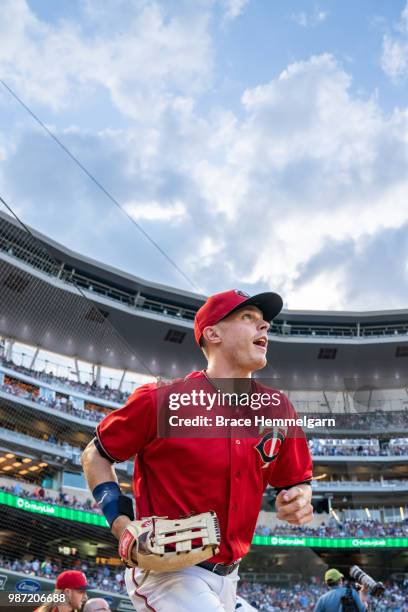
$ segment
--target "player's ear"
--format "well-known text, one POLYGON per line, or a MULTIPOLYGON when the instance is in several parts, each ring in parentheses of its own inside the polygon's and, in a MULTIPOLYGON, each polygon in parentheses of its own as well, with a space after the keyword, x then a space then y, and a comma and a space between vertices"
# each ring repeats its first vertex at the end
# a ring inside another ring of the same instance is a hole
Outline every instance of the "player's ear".
POLYGON ((221 343, 221 339, 217 325, 212 325, 214 326, 209 326, 205 327, 203 331, 203 335, 205 342, 206 348, 210 347, 213 345, 221 343))

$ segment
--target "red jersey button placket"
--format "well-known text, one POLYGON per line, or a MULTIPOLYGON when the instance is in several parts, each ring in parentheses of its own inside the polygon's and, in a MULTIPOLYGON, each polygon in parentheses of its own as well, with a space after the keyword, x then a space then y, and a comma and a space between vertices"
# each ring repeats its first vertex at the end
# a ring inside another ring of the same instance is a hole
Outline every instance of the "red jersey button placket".
POLYGON ((229 533, 231 540, 234 540, 236 536, 237 526, 239 522, 239 510, 240 488, 241 483, 240 478, 240 470, 244 448, 241 440, 239 438, 231 441, 231 463, 230 467, 231 471, 231 482, 229 512, 229 533))

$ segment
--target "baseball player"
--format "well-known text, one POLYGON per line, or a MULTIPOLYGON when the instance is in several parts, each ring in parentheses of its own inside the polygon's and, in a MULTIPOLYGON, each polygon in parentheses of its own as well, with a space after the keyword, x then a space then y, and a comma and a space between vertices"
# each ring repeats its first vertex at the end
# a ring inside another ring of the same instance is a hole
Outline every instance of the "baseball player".
MULTIPOLYGON (((119 543, 119 554, 126 564, 125 579, 129 596, 136 611, 183 612, 234 612, 239 563, 249 550, 256 525, 264 490, 268 484, 277 489, 276 503, 277 517, 294 525, 302 525, 312 520, 311 490, 312 462, 305 437, 274 436, 262 433, 256 437, 166 438, 157 436, 157 383, 150 383, 137 388, 123 407, 106 416, 96 429, 96 436, 82 454, 82 464, 88 484, 119 543), (120 491, 113 464, 135 457, 134 488, 137 516, 134 521, 132 501, 120 491)), ((206 370, 191 373, 184 379, 188 385, 192 381, 208 389, 216 390, 218 379, 251 380, 252 374, 265 366, 270 322, 282 309, 282 299, 275 292, 262 293, 252 297, 240 291, 232 290, 211 296, 197 312, 194 323, 195 338, 209 363, 206 370)), ((282 400, 295 415, 294 409, 282 393, 282 400)))
POLYGON ((46 604, 39 607, 35 612, 75 612, 81 610, 83 603, 87 600, 86 589, 89 588, 85 574, 83 572, 75 570, 66 570, 59 574, 56 580, 54 595, 56 596, 54 601, 46 604), (58 600, 60 595, 64 595, 64 601, 59 603, 58 600))

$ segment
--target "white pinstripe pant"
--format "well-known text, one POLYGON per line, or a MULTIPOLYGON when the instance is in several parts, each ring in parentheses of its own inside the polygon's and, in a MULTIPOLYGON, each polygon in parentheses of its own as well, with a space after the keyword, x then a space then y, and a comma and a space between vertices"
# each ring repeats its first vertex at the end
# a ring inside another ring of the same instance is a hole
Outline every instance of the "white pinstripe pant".
POLYGON ((169 572, 149 572, 134 568, 126 568, 125 575, 127 590, 136 612, 234 612, 236 599, 236 589, 238 578, 238 567, 229 575, 225 577, 213 573, 203 568, 193 566, 179 571, 169 572))

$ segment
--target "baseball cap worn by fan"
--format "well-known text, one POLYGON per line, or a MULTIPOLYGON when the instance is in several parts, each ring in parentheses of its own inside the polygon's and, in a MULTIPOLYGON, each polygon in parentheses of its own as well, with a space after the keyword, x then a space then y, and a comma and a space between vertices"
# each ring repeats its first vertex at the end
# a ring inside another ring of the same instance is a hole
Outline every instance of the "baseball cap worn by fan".
POLYGON ((326 571, 324 578, 325 582, 331 581, 336 582, 340 580, 340 578, 343 578, 344 576, 340 571, 334 568, 326 571))
POLYGON ((194 332, 196 341, 200 346, 200 341, 205 327, 214 325, 240 308, 251 305, 256 306, 262 311, 265 320, 269 322, 278 315, 284 305, 282 299, 278 294, 271 292, 264 292, 251 297, 245 292, 238 290, 231 290, 216 294, 208 298, 204 305, 200 308, 196 314, 194 322, 194 332))
POLYGON ((64 590, 65 589, 86 590, 89 586, 85 575, 83 572, 75 570, 68 570, 63 572, 57 577, 56 584, 56 589, 64 590))

